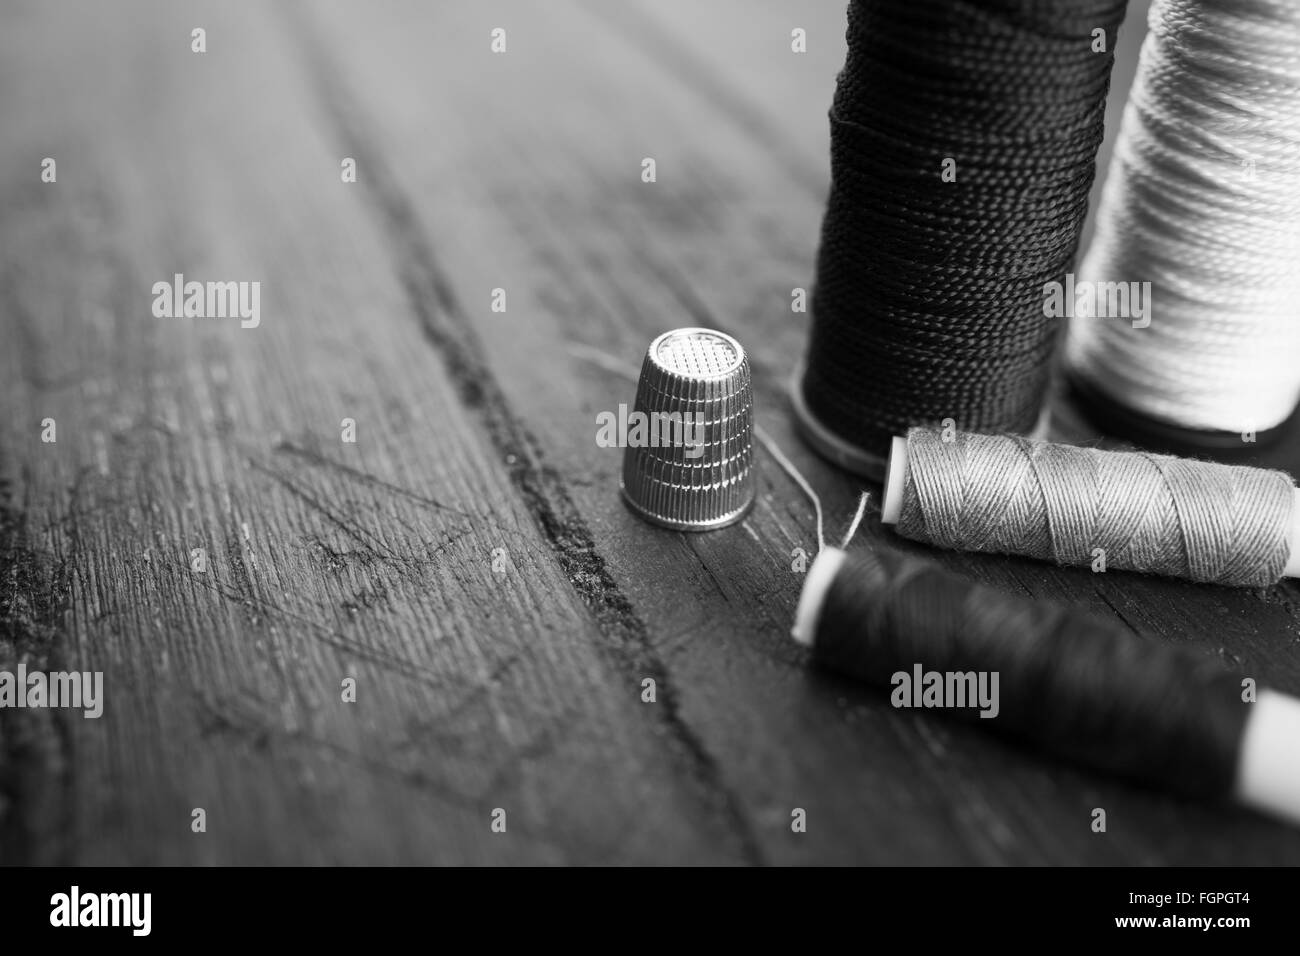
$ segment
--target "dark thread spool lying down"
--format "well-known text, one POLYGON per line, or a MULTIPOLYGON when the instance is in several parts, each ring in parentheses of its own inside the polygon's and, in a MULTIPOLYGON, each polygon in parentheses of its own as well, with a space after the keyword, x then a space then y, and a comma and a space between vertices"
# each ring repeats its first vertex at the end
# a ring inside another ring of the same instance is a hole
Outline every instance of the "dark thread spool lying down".
POLYGON ((860 551, 848 554, 827 591, 811 640, 816 661, 832 669, 875 686, 890 687, 892 674, 921 665, 926 671, 999 673, 999 712, 994 719, 979 720, 977 708, 953 709, 944 713, 968 718, 1082 765, 1195 797, 1222 800, 1232 796, 1249 704, 1242 702, 1240 678, 1209 659, 1135 637, 1115 626, 1065 607, 1010 597, 913 559, 860 551))

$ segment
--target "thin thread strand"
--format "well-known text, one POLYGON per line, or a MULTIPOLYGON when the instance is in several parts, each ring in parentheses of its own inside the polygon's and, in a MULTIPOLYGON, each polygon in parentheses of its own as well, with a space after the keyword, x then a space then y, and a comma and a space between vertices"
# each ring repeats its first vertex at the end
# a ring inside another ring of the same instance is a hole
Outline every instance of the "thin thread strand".
POLYGON ((858 506, 849 528, 840 545, 841 550, 846 549, 854 536, 864 515, 870 497, 869 493, 864 492, 860 497, 858 506))
POLYGON ((820 499, 805 478, 761 427, 754 425, 753 434, 787 474, 801 489, 814 506, 816 521, 817 548, 819 554, 825 548, 823 511, 820 499))

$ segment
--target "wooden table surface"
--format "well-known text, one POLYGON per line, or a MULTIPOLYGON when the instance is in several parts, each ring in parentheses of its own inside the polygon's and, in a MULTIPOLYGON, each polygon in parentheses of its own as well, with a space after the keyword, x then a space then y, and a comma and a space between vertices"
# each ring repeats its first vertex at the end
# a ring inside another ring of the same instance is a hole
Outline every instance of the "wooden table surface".
MULTIPOLYGON (((618 498, 621 452, 596 445, 596 414, 632 400, 632 386, 595 352, 635 367, 655 333, 697 323, 736 334, 752 354, 759 420, 825 498, 830 538, 843 533, 861 484, 817 459, 794 435, 783 391, 809 322, 791 310, 791 289, 810 285, 829 171, 826 111, 844 52, 842 2, 705 2, 45 3, 9 2, 0 34, 0 319, 3 668, 102 670, 107 700, 98 721, 67 710, 0 710, 0 862, 93 864, 560 863, 1219 864, 1300 862, 1300 833, 1237 809, 1193 804, 1066 767, 964 723, 891 709, 887 697, 815 671, 787 635, 801 583, 793 551, 815 552, 812 507, 761 450, 757 505, 742 525, 691 537, 634 519, 618 498), (154 318, 152 285, 173 277, 261 282, 261 320, 154 318), (808 53, 790 52, 793 28, 807 30, 808 53), (41 182, 42 158, 57 159, 57 183, 41 182), (656 159, 657 182, 641 182, 642 158, 656 159), (193 28, 206 29, 207 53, 191 52, 193 28), (506 29, 506 53, 489 50, 494 27, 506 29), (356 159, 357 183, 342 183, 343 158, 356 159), (1091 831, 1095 807, 1107 810, 1107 832, 1091 831), (40 440, 45 418, 56 419, 57 442, 40 440)), ((1000 558, 933 553, 943 566, 1010 592, 1073 602, 1155 639, 1220 656, 1275 687, 1300 693, 1300 588, 1293 582, 1259 593, 1000 558)), ((930 553, 885 531, 870 518, 860 540, 874 548, 930 553)))

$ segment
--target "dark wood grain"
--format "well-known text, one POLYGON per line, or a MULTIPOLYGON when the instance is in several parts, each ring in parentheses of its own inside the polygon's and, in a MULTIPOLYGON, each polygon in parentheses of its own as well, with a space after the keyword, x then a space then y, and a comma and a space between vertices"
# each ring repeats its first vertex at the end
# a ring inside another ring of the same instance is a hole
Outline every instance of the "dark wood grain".
MULTIPOLYGON (((1070 769, 963 725, 893 711, 881 697, 812 670, 787 633, 802 579, 792 553, 816 551, 812 507, 763 453, 758 504, 741 526, 697 536, 660 531, 631 517, 618 498, 619 451, 596 446, 595 415, 633 398, 625 376, 589 358, 594 349, 634 368, 653 334, 686 323, 723 328, 743 340, 754 362, 760 421, 824 496, 830 538, 841 535, 861 487, 805 450, 791 430, 784 388, 807 331, 790 289, 810 283, 828 171, 825 113, 844 47, 841 3, 427 4, 413 2, 80 7, 78 32, 34 3, 19 7, 0 40, 3 361, 4 637, 0 663, 104 670, 109 699, 98 722, 55 711, 0 711, 0 858, 6 862, 337 863, 1236 863, 1300 861, 1300 835, 1239 810, 1193 805, 1070 769), (150 286, 173 275, 263 281, 263 325, 152 318, 150 286), (207 27, 209 53, 189 53, 189 29, 207 27), (59 183, 39 183, 44 155, 59 157, 59 183), (359 183, 340 183, 342 157, 357 159, 359 183), (490 53, 489 30, 507 29, 508 53, 490 53), (789 52, 794 26, 808 30, 809 53, 789 52), (188 552, 206 547, 210 571, 191 572, 188 552), (358 678, 358 703, 340 701, 343 677, 358 678), (58 443, 39 442, 44 417, 58 420, 58 443), (208 810, 208 833, 190 832, 192 808, 208 810), (1108 833, 1088 829, 1096 806, 1108 809, 1108 833), (357 420, 358 442, 339 441, 342 418, 357 420), (657 159, 658 182, 640 182, 645 156, 657 159), (792 809, 807 810, 807 833, 791 833, 792 809), (488 828, 496 807, 508 811, 505 835, 488 828), (490 311, 496 287, 507 290, 507 311, 490 311), (641 702, 644 679, 656 680, 657 701, 641 702)), ((861 535, 873 547, 925 553, 969 578, 1119 618, 1144 639, 1186 643, 1298 692, 1296 585, 1252 593, 996 558, 931 553, 868 522, 861 535)))

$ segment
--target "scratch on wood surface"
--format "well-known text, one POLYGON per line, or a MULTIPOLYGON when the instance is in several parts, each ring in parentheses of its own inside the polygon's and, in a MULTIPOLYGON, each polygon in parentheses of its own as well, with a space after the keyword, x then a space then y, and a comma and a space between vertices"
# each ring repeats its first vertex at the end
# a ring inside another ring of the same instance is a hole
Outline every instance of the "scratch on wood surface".
MULTIPOLYGON (((67 843, 72 835, 71 796, 74 780, 68 712, 62 709, 26 709, 0 708, 0 861, 63 864, 68 861, 67 843)), ((11 483, 0 478, 0 669, 10 670, 22 663, 32 670, 47 670, 63 662, 61 619, 69 609, 71 554, 55 562, 33 550, 28 537, 24 513, 13 499, 11 483)))
POLYGON ((240 528, 242 533, 245 551, 254 570, 258 570, 256 554, 252 543, 249 525, 247 522, 241 522, 240 528))
POLYGON ((1122 623, 1135 635, 1142 637, 1140 630, 1133 624, 1123 612, 1111 599, 1105 592, 1104 587, 1097 587, 1095 592, 1115 614, 1122 623))
MULTIPOLYGON (((492 795, 501 791, 495 787, 505 778, 492 775, 472 791, 452 785, 429 771, 417 759, 408 765, 391 762, 389 753, 357 752, 333 740, 298 729, 285 728, 263 718, 235 700, 205 697, 199 700, 202 734, 206 736, 227 734, 244 739, 255 749, 267 750, 277 746, 284 746, 325 751, 345 764, 396 780, 407 786, 429 793, 448 805, 479 812, 492 795)), ((511 820, 511 831, 523 833, 527 838, 550 845, 554 838, 517 820, 511 820)), ((526 755, 544 752, 552 743, 548 730, 544 736, 545 747, 529 746, 513 753, 526 755)), ((507 758, 495 774, 502 774, 506 766, 515 762, 507 758)))
POLYGON ((250 466, 278 482, 293 495, 323 516, 332 524, 358 543, 371 554, 400 563, 407 560, 398 555, 388 545, 367 529, 339 514, 330 506, 288 476, 255 460, 250 460, 250 466))
POLYGON ((445 677, 435 670, 408 659, 359 642, 326 623, 288 609, 265 597, 243 590, 236 585, 228 585, 218 580, 208 580, 213 574, 204 575, 192 574, 187 566, 173 563, 161 565, 170 568, 195 586, 209 590, 246 609, 253 608, 268 614, 308 626, 322 643, 405 676, 415 678, 436 686, 448 686, 445 677))
POLYGON ((312 464, 332 469, 354 479, 386 490, 432 508, 469 518, 476 517, 460 509, 446 504, 434 498, 408 489, 331 458, 318 452, 302 447, 282 438, 275 446, 276 451, 300 458, 312 464))
POLYGON ((688 538, 686 542, 687 548, 698 563, 705 575, 712 584, 719 595, 727 604, 731 603, 723 585, 718 579, 703 556, 699 552, 694 541, 688 538))

